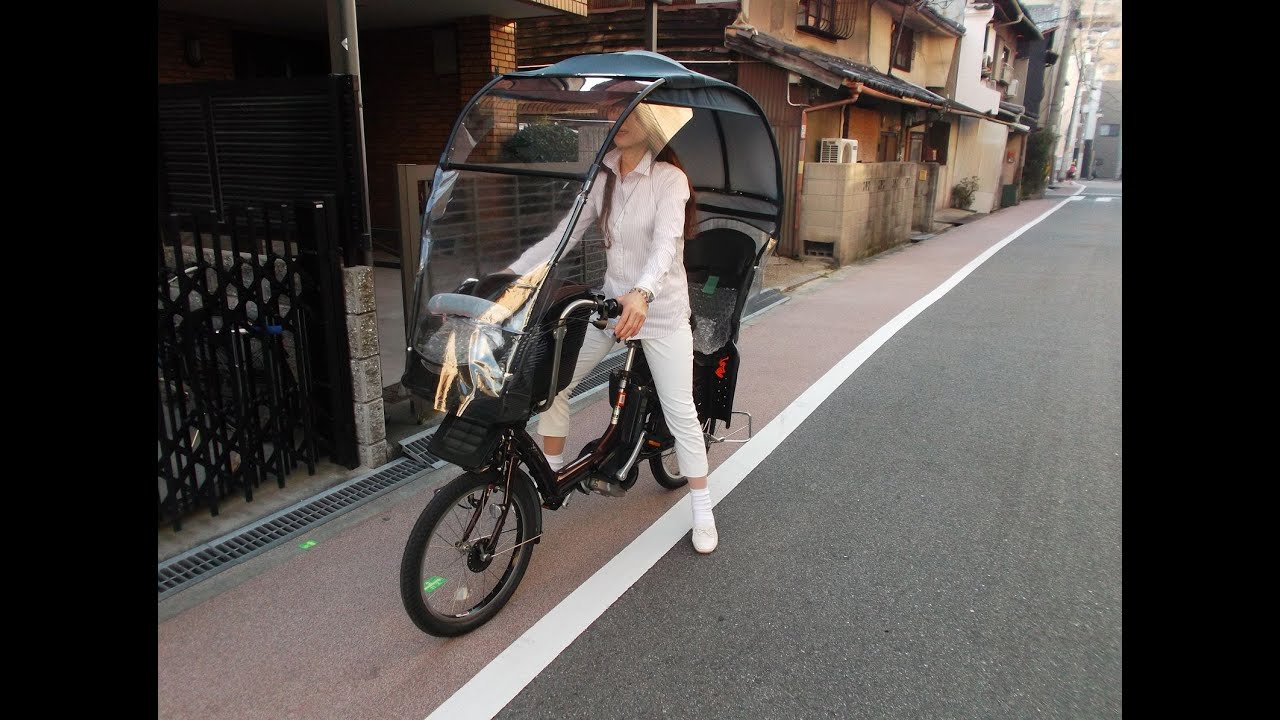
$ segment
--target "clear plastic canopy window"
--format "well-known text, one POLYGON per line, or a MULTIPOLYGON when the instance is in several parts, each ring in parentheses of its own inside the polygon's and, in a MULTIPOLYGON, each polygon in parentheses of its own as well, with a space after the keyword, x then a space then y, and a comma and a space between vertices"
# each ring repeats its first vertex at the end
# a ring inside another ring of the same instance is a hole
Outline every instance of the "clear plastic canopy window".
MULTIPOLYGON (((576 223, 585 204, 604 184, 589 176, 605 153, 608 138, 626 111, 643 127, 654 155, 668 145, 681 158, 692 185, 710 203, 698 213, 701 221, 737 216, 762 239, 775 233, 780 204, 776 148, 766 118, 733 87, 664 87, 663 80, 584 74, 570 77, 530 73, 501 77, 470 105, 457 126, 434 179, 426 209, 404 385, 439 410, 500 422, 520 417, 546 393, 546 356, 562 305, 601 283, 607 263, 598 223, 576 223), (528 271, 513 273, 510 267, 535 248, 541 255, 528 271)), ((570 333, 585 331, 585 315, 570 326, 570 333)))

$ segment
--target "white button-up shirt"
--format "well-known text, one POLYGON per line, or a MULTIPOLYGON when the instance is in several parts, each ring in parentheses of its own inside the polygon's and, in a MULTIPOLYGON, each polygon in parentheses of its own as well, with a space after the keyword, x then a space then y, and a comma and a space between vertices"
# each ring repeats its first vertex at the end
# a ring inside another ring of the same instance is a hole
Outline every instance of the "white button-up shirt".
MULTIPOLYGON (((679 330, 689 331, 690 307, 685 269, 683 264, 685 207, 690 195, 687 178, 681 170, 668 163, 654 161, 652 152, 648 152, 631 172, 615 181, 609 221, 612 244, 606 251, 607 265, 603 291, 607 297, 619 297, 637 286, 654 294, 645 322, 635 337, 639 339, 657 339, 679 330)), ((602 209, 606 177, 602 171, 598 176, 568 243, 566 253, 578 243, 589 228, 597 223, 602 209)), ((511 266, 511 271, 522 275, 551 257, 568 221, 567 216, 548 236, 527 250, 511 266)), ((621 152, 615 148, 606 155, 602 162, 617 174, 621 152)))

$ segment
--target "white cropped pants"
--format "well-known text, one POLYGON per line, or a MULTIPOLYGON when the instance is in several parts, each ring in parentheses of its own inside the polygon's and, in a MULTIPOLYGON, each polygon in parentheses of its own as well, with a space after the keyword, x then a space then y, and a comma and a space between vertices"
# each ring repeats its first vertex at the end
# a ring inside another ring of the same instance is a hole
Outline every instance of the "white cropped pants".
MULTIPOLYGON (((661 338, 641 340, 643 351, 651 372, 666 422, 675 439, 677 460, 681 474, 687 477, 704 477, 709 473, 704 436, 698 420, 692 394, 693 354, 691 329, 686 328, 661 338)), ((573 390, 617 344, 612 328, 603 330, 588 325, 570 384, 555 399, 552 405, 539 417, 538 432, 545 437, 568 437, 570 426, 568 397, 573 390)))

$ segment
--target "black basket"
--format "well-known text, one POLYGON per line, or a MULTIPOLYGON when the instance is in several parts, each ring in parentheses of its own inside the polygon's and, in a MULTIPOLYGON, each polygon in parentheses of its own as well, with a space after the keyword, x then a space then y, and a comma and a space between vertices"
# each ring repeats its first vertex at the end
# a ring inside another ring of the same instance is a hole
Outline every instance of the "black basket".
POLYGON ((432 436, 428 449, 431 454, 463 468, 472 468, 484 465, 493 454, 503 431, 499 427, 450 414, 443 421, 432 436))

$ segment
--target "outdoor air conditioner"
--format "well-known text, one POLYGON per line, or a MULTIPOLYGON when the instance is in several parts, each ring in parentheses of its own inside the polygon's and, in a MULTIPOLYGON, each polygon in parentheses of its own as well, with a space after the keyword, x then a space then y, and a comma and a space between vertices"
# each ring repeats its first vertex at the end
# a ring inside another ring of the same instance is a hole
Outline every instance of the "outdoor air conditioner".
POLYGON ((1007 98, 1012 98, 1016 97, 1019 85, 1019 81, 1017 79, 1013 79, 1008 84, 1004 92, 1004 96, 1007 98))
POLYGON ((856 139, 830 138, 823 138, 820 143, 819 163, 853 164, 857 162, 858 143, 856 139))

